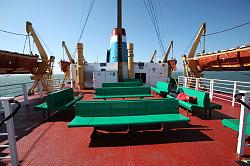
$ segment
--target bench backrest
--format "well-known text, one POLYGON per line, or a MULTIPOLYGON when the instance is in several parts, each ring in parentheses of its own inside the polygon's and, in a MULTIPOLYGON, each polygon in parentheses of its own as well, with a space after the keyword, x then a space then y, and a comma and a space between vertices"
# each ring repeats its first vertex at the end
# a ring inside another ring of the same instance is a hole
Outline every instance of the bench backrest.
POLYGON ((74 100, 74 93, 72 88, 67 88, 62 90, 54 92, 48 94, 47 103, 49 109, 51 109, 59 107, 73 100, 74 100))
POLYGON ((139 81, 135 81, 133 82, 122 82, 108 83, 102 83, 102 87, 130 87, 141 86, 142 85, 139 81))
POLYGON ((184 92, 185 93, 189 96, 197 97, 197 105, 201 107, 206 107, 208 106, 210 102, 209 95, 208 93, 192 89, 183 87, 179 87, 177 88, 182 88, 184 92))
POLYGON ((123 82, 138 82, 142 83, 142 80, 140 79, 123 79, 123 82))
POLYGON ((169 98, 167 99, 163 99, 141 100, 120 100, 98 101, 82 101, 76 102, 76 116, 89 117, 93 117, 122 116, 144 115, 168 114, 178 114, 179 112, 179 104, 177 100, 173 98, 169 98))
POLYGON ((161 91, 169 92, 170 87, 170 83, 168 83, 157 81, 156 88, 163 90, 161 91))
POLYGON ((113 88, 113 87, 100 88, 96 88, 96 95, 100 96, 104 96, 121 95, 129 95, 146 94, 151 94, 151 90, 150 87, 144 86, 140 86, 136 87, 117 87, 113 88))

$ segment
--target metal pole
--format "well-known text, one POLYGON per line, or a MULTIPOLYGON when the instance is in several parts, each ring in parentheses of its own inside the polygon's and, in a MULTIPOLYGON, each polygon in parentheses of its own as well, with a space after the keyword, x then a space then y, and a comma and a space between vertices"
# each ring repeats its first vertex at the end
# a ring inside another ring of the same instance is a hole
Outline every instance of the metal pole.
POLYGON ((210 92, 209 97, 210 95, 210 100, 214 99, 213 98, 213 92, 214 84, 214 80, 210 80, 210 92))
MULTIPOLYGON (((6 122, 8 137, 8 138, 10 149, 11 161, 13 166, 17 166, 19 164, 18 160, 18 156, 17 152, 16 143, 14 127, 13 117, 6 122)), ((12 112, 12 107, 10 103, 9 104, 9 100, 13 100, 15 98, 13 97, 2 97, 4 98, 0 98, 0 102, 1 100, 4 108, 5 113, 5 117, 9 116, 12 112)))
POLYGON ((237 83, 238 82, 234 81, 234 86, 233 93, 232 104, 233 108, 235 104, 235 100, 234 95, 236 94, 237 84, 237 83))
POLYGON ((28 96, 27 92, 26 85, 25 83, 22 83, 22 88, 23 92, 24 100, 25 105, 29 105, 28 96))
POLYGON ((184 87, 187 87, 187 79, 189 78, 185 77, 184 83, 184 87))
MULTIPOLYGON (((238 138, 237 149, 237 153, 239 156, 243 156, 244 155, 245 145, 245 139, 246 135, 245 134, 247 122, 248 109, 242 105, 241 106, 241 111, 240 115, 239 130, 238 138)), ((242 101, 246 103, 250 102, 249 101, 250 93, 250 91, 239 91, 239 93, 244 94, 242 97, 242 101)))
POLYGON ((43 98, 43 94, 42 83, 40 80, 38 84, 38 89, 40 96, 40 98, 43 98))
POLYGON ((199 84, 199 79, 197 78, 195 78, 196 82, 195 83, 195 90, 198 90, 199 84))
POLYGON ((117 0, 117 28, 122 28, 122 0, 117 0))

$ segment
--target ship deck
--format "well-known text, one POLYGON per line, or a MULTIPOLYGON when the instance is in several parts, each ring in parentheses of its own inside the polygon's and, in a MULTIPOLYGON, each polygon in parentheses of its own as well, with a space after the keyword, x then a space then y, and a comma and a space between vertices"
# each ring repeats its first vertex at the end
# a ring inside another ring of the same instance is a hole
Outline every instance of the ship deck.
MULTIPOLYGON (((29 106, 24 106, 14 118, 17 143, 18 154, 20 165, 103 165, 175 165, 234 165, 243 164, 236 154, 237 136, 237 132, 222 126, 221 119, 228 118, 238 118, 240 111, 240 105, 232 107, 230 102, 214 99, 213 102, 223 105, 222 111, 213 111, 211 119, 204 120, 202 113, 196 112, 193 116, 189 115, 191 122, 187 123, 171 124, 169 126, 170 130, 165 133, 159 130, 146 130, 138 133, 132 136, 124 132, 104 133, 100 134, 94 141, 89 139, 94 129, 90 127, 80 128, 68 128, 66 124, 74 118, 74 110, 59 112, 47 121, 42 121, 42 113, 32 111, 35 105, 43 101, 37 97, 31 98, 29 106)), ((87 91, 80 91, 84 96, 83 100, 93 100, 94 92, 92 89, 87 91)), ((0 165, 10 165, 10 160, 1 160, 0 165)), ((186 111, 180 107, 181 114, 186 115, 186 111)), ((250 151, 248 147, 246 150, 246 156, 250 155, 250 151)), ((4 149, 0 153, 7 153, 9 149, 4 149)), ((7 141, 2 139, 1 144, 7 141)))

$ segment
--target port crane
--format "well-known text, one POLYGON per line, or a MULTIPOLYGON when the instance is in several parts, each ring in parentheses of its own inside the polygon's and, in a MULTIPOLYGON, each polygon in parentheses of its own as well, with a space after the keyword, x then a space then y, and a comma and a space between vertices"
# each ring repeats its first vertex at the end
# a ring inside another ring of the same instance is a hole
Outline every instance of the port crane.
MULTIPOLYGON (((205 36, 206 32, 206 23, 202 23, 196 36, 194 41, 193 42, 192 46, 188 54, 189 55, 183 55, 182 58, 184 65, 184 75, 188 77, 194 77, 198 78, 202 76, 201 75, 202 72, 199 67, 198 61, 197 61, 194 59, 197 48, 199 43, 202 36, 202 35, 205 36)), ((205 52, 204 50, 203 53, 205 52)))
POLYGON ((68 57, 69 61, 61 60, 60 63, 61 70, 64 72, 64 77, 63 82, 61 86, 61 88, 64 87, 65 83, 65 81, 70 79, 70 64, 75 64, 75 62, 71 55, 70 51, 69 50, 66 45, 65 41, 62 41, 62 47, 64 52, 65 49, 66 54, 68 57))
POLYGON ((151 57, 150 63, 156 63, 156 57, 157 51, 155 50, 151 57))
POLYGON ((204 44, 202 53, 195 56, 196 51, 201 38, 201 37, 206 35, 206 25, 204 22, 200 27, 192 46, 188 56, 184 55, 182 57, 184 64, 184 75, 188 77, 193 77, 198 78, 202 76, 202 72, 205 71, 243 71, 250 70, 250 45, 240 46, 238 47, 225 50, 220 50, 215 52, 205 53, 205 41, 204 44))
POLYGON ((35 81, 34 82, 31 88, 29 89, 28 94, 30 95, 34 94, 34 90, 38 85, 40 81, 42 84, 43 89, 48 93, 52 91, 53 91, 53 85, 52 87, 53 81, 52 83, 53 66, 55 58, 54 56, 50 56, 50 58, 48 58, 48 56, 41 43, 32 26, 32 23, 28 21, 26 23, 26 30, 27 34, 32 36, 35 44, 41 57, 40 61, 37 62, 37 65, 35 69, 32 73, 31 79, 35 81))

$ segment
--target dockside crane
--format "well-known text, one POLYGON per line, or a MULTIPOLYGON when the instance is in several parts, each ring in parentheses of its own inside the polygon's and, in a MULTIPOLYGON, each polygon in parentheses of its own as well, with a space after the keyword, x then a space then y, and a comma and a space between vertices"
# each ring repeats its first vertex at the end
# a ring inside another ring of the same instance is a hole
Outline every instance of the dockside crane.
MULTIPOLYGON (((200 28, 196 36, 194 41, 193 42, 192 46, 188 54, 189 55, 183 55, 182 58, 184 65, 184 75, 188 77, 194 77, 198 78, 202 76, 201 75, 202 71, 200 70, 198 61, 194 59, 195 54, 199 43, 202 36, 205 36, 206 32, 206 23, 203 23, 200 27, 200 28)), ((204 50, 203 53, 205 52, 204 50)))
POLYGON ((172 48, 173 50, 173 41, 171 41, 168 47, 168 48, 163 56, 161 60, 162 63, 167 63, 169 54, 171 50, 172 48))
POLYGON ((150 63, 156 63, 156 57, 157 51, 155 50, 151 57, 150 63))
POLYGON ((70 51, 69 50, 66 45, 65 41, 62 41, 62 45, 63 51, 64 49, 68 57, 69 61, 61 60, 60 63, 61 70, 64 72, 64 77, 63 82, 61 86, 61 88, 64 87, 65 83, 65 81, 70 79, 70 64, 75 64, 75 62, 71 55, 70 51))
POLYGON ((27 34, 32 36, 35 44, 41 57, 41 61, 38 62, 36 68, 32 73, 31 79, 35 81, 34 82, 31 88, 29 89, 28 94, 30 95, 34 94, 34 89, 38 86, 39 82, 41 82, 44 90, 48 93, 52 91, 53 91, 52 81, 53 67, 55 57, 51 55, 49 59, 48 56, 41 43, 32 26, 32 23, 28 21, 26 23, 26 30, 27 34))

